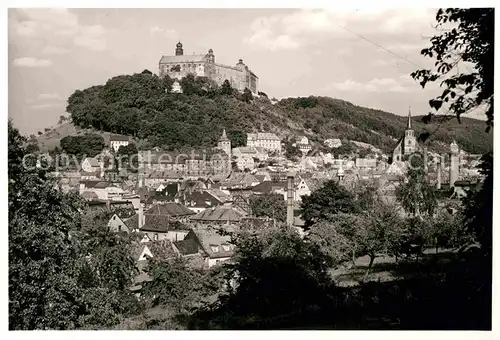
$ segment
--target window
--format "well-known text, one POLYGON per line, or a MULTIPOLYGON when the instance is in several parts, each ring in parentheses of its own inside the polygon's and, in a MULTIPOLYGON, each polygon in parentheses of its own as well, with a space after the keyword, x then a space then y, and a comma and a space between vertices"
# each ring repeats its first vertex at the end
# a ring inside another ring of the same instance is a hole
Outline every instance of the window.
POLYGON ((219 247, 215 245, 215 247, 214 245, 210 246, 212 251, 212 252, 216 253, 219 252, 219 247))
POLYGON ((226 251, 230 251, 231 250, 231 246, 227 244, 223 245, 222 246, 225 252, 226 251))
POLYGON ((116 215, 114 215, 113 218, 113 220, 116 220, 116 215))
POLYGON ((122 230, 122 226, 120 226, 122 225, 118 226, 118 231, 121 232, 122 230))
POLYGON ((157 241, 158 239, 158 233, 155 233, 154 236, 154 240, 157 241))

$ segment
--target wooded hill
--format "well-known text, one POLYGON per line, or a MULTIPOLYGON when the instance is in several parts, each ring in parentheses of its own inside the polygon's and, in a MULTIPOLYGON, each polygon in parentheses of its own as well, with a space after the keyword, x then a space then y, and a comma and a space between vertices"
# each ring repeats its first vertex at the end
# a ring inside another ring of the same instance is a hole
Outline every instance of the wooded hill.
MULTIPOLYGON (((347 139, 368 143, 386 152, 390 152, 404 133, 407 118, 382 111, 358 106, 344 100, 315 96, 284 99, 274 103, 263 93, 256 99, 247 91, 241 95, 226 83, 221 88, 206 78, 189 76, 180 81, 184 93, 169 93, 174 81, 168 77, 162 79, 146 70, 139 74, 117 76, 108 80, 106 84, 93 86, 83 90, 77 90, 69 97, 67 109, 75 126, 86 129, 92 128, 107 132, 129 135, 140 141, 142 147, 158 146, 168 150, 190 147, 210 147, 215 145, 225 127, 234 146, 244 145, 248 132, 274 132, 282 138, 305 135, 318 147, 327 138, 347 139)), ((413 125, 417 134, 427 131, 432 132, 429 142, 429 151, 448 151, 448 145, 454 138, 465 151, 472 153, 484 153, 492 150, 492 133, 485 133, 486 122, 463 117, 461 125, 455 119, 440 125, 423 123, 420 117, 413 117, 413 125)))

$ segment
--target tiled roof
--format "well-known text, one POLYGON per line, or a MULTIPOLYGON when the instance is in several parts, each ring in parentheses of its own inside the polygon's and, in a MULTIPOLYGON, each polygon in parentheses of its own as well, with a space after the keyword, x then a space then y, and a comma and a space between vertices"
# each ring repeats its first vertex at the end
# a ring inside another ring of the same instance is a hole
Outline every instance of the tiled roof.
POLYGON ((239 221, 243 218, 245 214, 233 207, 220 206, 211 209, 207 209, 195 215, 190 219, 197 221, 202 221, 227 222, 227 221, 231 222, 235 222, 239 221))
POLYGON ((110 142, 113 141, 129 141, 129 137, 127 136, 115 135, 111 135, 110 138, 110 142))
POLYGON ((212 258, 229 257, 233 255, 234 251, 234 246, 230 245, 231 237, 229 236, 221 236, 215 229, 211 228, 199 228, 197 229, 193 229, 192 231, 196 236, 201 244, 204 251, 212 258), (211 246, 217 247, 219 251, 214 251, 211 246), (230 248, 229 250, 224 249, 223 245, 230 248))
POLYGON ((154 257, 160 260, 167 260, 173 258, 177 256, 173 248, 172 242, 166 239, 163 239, 165 240, 147 242, 146 245, 149 249, 154 257))
POLYGON ((182 201, 189 207, 197 207, 204 208, 216 206, 221 205, 223 202, 214 196, 210 194, 206 190, 202 191, 195 191, 191 193, 187 193, 182 197, 182 201))
POLYGON ((276 190, 282 189, 286 190, 287 186, 287 182, 280 182, 266 181, 257 185, 252 188, 252 191, 256 193, 267 194, 274 192, 276 190))
POLYGON ((144 213, 146 215, 160 215, 170 217, 177 217, 191 215, 195 214, 191 210, 184 206, 180 204, 176 203, 166 203, 162 204, 157 204, 153 206, 144 213))
POLYGON ((205 62, 205 60, 206 54, 199 54, 189 55, 184 55, 166 56, 162 56, 160 63, 177 63, 190 62, 194 62, 198 63, 201 62, 205 62))
POLYGON ((232 172, 230 176, 226 180, 222 181, 221 185, 229 187, 234 186, 250 186, 254 184, 259 182, 259 180, 249 173, 233 172, 232 172))
POLYGON ((174 245, 182 255, 188 255, 197 254, 199 251, 199 246, 195 239, 185 239, 184 240, 178 241, 173 242, 174 245))

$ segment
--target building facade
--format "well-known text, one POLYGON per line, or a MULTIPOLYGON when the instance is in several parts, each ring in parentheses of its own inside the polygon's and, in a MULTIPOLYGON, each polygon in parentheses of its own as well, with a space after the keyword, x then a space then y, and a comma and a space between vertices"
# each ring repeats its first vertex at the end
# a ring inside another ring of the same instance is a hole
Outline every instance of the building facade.
POLYGON ((247 147, 260 147, 266 150, 270 151, 274 151, 281 152, 281 142, 280 138, 273 133, 247 133, 247 147))
POLYGON ((127 136, 114 135, 110 136, 110 146, 116 153, 120 147, 123 146, 127 146, 129 143, 129 137, 127 136))
POLYGON ((215 63, 215 56, 211 48, 207 54, 199 54, 185 55, 182 43, 178 42, 176 46, 175 55, 162 57, 159 63, 159 76, 163 77, 168 75, 170 78, 179 80, 190 74, 200 77, 206 77, 214 81, 220 86, 227 80, 228 80, 232 87, 243 93, 246 87, 254 94, 258 94, 258 77, 244 64, 242 59, 234 66, 215 63))

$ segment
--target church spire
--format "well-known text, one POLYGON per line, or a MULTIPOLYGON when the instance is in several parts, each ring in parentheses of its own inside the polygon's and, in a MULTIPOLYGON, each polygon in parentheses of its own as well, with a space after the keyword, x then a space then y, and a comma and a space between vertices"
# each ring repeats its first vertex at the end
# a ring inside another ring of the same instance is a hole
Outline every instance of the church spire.
POLYGON ((220 140, 228 140, 226 133, 226 131, 224 127, 222 135, 220 140))
POLYGON ((410 130, 411 128, 411 106, 409 106, 408 119, 407 126, 407 130, 410 130))

